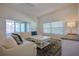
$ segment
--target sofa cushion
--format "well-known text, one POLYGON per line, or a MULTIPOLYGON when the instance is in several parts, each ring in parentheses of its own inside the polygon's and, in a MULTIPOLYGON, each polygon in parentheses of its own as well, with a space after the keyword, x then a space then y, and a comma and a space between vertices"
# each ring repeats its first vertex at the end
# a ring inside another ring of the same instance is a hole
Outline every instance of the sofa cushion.
POLYGON ((15 40, 11 37, 7 37, 5 40, 5 44, 2 46, 7 49, 17 46, 18 46, 15 40))
POLYGON ((31 37, 31 33, 29 32, 21 32, 19 33, 18 33, 23 39, 30 38, 31 37))
POLYGON ((15 33, 12 33, 12 37, 14 38, 18 45, 22 44, 23 42, 23 41, 20 35, 15 33))

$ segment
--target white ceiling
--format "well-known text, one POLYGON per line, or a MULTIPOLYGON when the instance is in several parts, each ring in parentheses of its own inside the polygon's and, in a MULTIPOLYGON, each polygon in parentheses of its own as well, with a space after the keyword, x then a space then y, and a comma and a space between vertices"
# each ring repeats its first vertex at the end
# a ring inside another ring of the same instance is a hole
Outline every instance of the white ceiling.
POLYGON ((15 9, 27 14, 32 15, 30 16, 35 16, 36 17, 41 16, 52 11, 52 12, 55 11, 55 10, 65 6, 69 5, 71 4, 63 3, 16 3, 10 4, 12 3, 8 4, 3 4, 9 6, 10 6, 15 9))

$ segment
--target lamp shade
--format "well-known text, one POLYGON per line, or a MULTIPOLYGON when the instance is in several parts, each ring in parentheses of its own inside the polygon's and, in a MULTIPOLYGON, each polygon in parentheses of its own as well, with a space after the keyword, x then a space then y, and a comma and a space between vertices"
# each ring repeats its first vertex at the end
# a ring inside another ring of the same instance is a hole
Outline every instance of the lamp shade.
POLYGON ((75 27, 76 27, 76 22, 74 21, 72 22, 67 22, 67 26, 72 28, 75 27))

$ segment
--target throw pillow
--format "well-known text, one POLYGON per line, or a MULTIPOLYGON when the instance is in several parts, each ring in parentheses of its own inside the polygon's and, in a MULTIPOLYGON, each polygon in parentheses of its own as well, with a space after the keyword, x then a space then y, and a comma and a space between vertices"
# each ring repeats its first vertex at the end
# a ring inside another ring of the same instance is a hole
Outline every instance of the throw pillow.
POLYGON ((12 34, 13 39, 14 38, 18 45, 22 44, 23 42, 22 37, 21 39, 20 35, 13 33, 12 34))

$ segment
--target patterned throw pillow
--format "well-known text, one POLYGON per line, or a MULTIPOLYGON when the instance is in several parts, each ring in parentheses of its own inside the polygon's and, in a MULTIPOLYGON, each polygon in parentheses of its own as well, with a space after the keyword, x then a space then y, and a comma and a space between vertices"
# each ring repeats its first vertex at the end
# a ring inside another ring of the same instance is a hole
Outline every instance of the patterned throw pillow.
POLYGON ((12 34, 13 39, 14 38, 18 45, 22 44, 23 42, 22 37, 21 39, 20 35, 13 33, 12 34))

